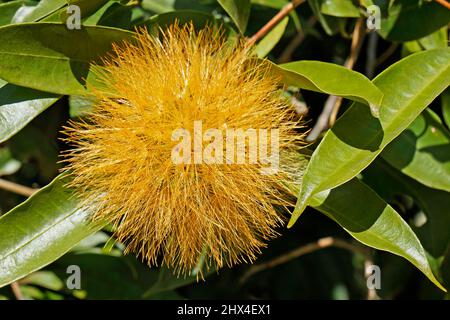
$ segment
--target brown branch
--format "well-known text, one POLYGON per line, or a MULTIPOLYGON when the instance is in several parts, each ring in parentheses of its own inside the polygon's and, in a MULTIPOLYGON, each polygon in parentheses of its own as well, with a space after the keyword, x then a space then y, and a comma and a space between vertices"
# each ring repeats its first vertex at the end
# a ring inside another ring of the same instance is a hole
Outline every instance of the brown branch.
POLYGON ((331 247, 335 247, 345 249, 354 253, 357 253, 367 257, 369 256, 368 252, 365 248, 358 246, 354 245, 343 240, 330 237, 326 237, 320 239, 315 242, 310 243, 302 246, 294 250, 269 261, 260 264, 254 265, 248 269, 246 273, 241 277, 240 282, 242 284, 246 282, 250 277, 262 271, 267 270, 288 262, 306 254, 311 253, 318 250, 331 247))
POLYGON ((38 190, 36 189, 25 186, 12 182, 2 179, 0 179, 0 189, 1 189, 15 193, 24 196, 28 197, 35 193, 38 190))
POLYGON ((450 3, 445 0, 434 0, 437 2, 448 9, 450 9, 450 3))
POLYGON ((255 43, 263 37, 273 28, 279 23, 293 10, 299 5, 306 1, 304 0, 292 0, 291 2, 287 4, 268 22, 256 33, 249 39, 248 38, 247 44, 251 45, 255 43))
POLYGON ((392 43, 386 51, 381 54, 378 58, 375 63, 375 67, 377 67, 386 61, 397 49, 399 45, 398 43, 392 43))
POLYGON ((13 294, 17 300, 24 300, 24 298, 21 291, 20 286, 18 283, 19 282, 14 282, 10 284, 11 289, 13 293, 13 294))

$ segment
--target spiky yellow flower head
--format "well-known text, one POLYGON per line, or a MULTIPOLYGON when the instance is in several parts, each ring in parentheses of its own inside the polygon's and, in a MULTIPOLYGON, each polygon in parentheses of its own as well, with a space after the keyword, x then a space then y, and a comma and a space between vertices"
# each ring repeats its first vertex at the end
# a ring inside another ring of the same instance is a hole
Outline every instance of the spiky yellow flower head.
POLYGON ((283 223, 279 210, 292 204, 288 187, 295 162, 293 155, 302 137, 298 132, 298 122, 292 108, 281 95, 279 79, 271 75, 266 64, 256 60, 244 43, 226 41, 223 33, 211 27, 196 32, 192 26, 179 27, 175 24, 156 36, 149 35, 146 30, 138 31, 135 42, 114 47, 114 57, 107 58, 101 72, 97 71, 101 85, 92 89, 96 101, 93 112, 86 120, 73 123, 64 131, 73 147, 66 155, 66 169, 73 177, 72 184, 85 204, 95 208, 94 219, 106 219, 114 224, 117 238, 125 243, 128 250, 138 254, 151 265, 163 264, 175 268, 178 272, 189 273, 197 264, 200 257, 216 268, 244 261, 252 261, 268 239, 277 235, 275 228, 283 223), (239 142, 238 132, 248 134, 239 142), (280 158, 272 157, 279 150, 280 158), (259 144, 256 150, 252 144, 259 144))

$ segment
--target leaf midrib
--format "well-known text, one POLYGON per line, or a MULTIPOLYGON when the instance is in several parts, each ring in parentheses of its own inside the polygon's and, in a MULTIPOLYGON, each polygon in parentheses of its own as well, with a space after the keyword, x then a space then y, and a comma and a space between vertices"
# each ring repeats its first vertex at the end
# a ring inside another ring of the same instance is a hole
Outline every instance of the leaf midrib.
POLYGON ((52 60, 63 60, 68 61, 83 62, 89 64, 91 60, 89 60, 78 58, 72 58, 65 56, 51 56, 45 55, 29 54, 13 52, 8 52, 0 51, 0 54, 16 56, 27 57, 40 58, 44 58, 52 60))

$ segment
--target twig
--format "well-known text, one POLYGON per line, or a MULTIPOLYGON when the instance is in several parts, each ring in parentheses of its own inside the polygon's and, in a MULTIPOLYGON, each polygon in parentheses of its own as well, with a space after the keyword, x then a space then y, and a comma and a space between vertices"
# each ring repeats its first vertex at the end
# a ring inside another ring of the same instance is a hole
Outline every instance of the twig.
POLYGON ((308 135, 306 139, 307 142, 311 142, 316 140, 324 130, 328 128, 330 115, 332 112, 337 100, 339 97, 331 95, 332 96, 329 96, 324 105, 323 111, 322 112, 319 116, 317 121, 310 133, 308 135))
POLYGON ((18 283, 19 282, 12 282, 10 286, 12 291, 14 295, 17 300, 24 300, 24 298, 21 291, 20 286, 18 283))
POLYGON ((247 44, 253 44, 255 43, 263 37, 273 28, 280 22, 294 9, 299 5, 306 1, 304 0, 292 0, 291 2, 287 4, 268 22, 256 33, 247 41, 247 44))
POLYGON ((345 249, 355 253, 361 254, 368 258, 368 253, 366 249, 362 247, 354 245, 343 240, 330 237, 326 237, 320 239, 315 242, 304 245, 292 251, 287 253, 267 262, 255 265, 249 268, 245 274, 241 277, 240 282, 242 284, 246 282, 250 277, 262 271, 273 268, 279 265, 286 263, 290 261, 306 254, 311 253, 318 250, 331 247, 335 247, 345 249))
MULTIPOLYGON (((279 57, 278 60, 279 63, 284 63, 292 60, 292 56, 295 51, 300 45, 303 41, 305 37, 305 31, 304 29, 299 31, 296 35, 286 47, 279 57)), ((317 19, 315 16, 311 16, 307 23, 307 28, 312 28, 317 21, 317 19)))
POLYGON ((2 179, 0 179, 0 189, 2 189, 21 195, 28 197, 35 193, 38 190, 33 188, 28 187, 12 182, 2 179))
POLYGON ((365 27, 364 18, 359 18, 356 23, 353 34, 352 39, 350 54, 345 63, 345 67, 352 70, 359 56, 360 51, 366 33, 365 32, 365 27))
POLYGON ((371 32, 369 35, 369 39, 367 47, 366 68, 365 73, 368 78, 371 79, 375 76, 376 57, 378 41, 378 36, 376 32, 371 32))
POLYGON ((398 43, 392 43, 387 50, 380 55, 376 61, 375 66, 376 67, 377 67, 383 63, 395 52, 398 47, 398 43))
MULTIPOLYGON (((365 30, 365 22, 364 18, 359 18, 355 26, 352 39, 350 54, 345 63, 344 66, 349 69, 353 69, 356 62, 358 58, 363 42, 366 33, 365 30)), ((341 96, 337 99, 329 119, 329 126, 331 127, 334 123, 336 121, 337 115, 342 104, 343 99, 341 96)))
POLYGON ((445 0, 434 0, 437 2, 448 9, 450 9, 450 3, 445 0))

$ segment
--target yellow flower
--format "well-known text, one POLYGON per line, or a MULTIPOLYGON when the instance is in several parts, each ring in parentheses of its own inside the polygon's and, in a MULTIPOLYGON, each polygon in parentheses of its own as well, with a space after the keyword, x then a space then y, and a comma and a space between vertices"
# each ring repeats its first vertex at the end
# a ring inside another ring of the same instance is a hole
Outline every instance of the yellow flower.
POLYGON ((191 24, 180 28, 176 23, 156 36, 148 34, 146 30, 138 31, 135 42, 114 46, 114 52, 96 72, 100 84, 91 89, 96 101, 92 114, 85 120, 71 123, 71 127, 65 128, 66 140, 74 147, 65 155, 66 169, 73 178, 71 184, 85 205, 95 208, 93 219, 106 219, 114 224, 117 238, 126 244, 127 250, 138 254, 150 265, 164 264, 182 273, 189 273, 197 264, 202 255, 208 267, 231 266, 241 261, 252 262, 267 240, 277 235, 276 229, 284 220, 279 212, 292 204, 292 196, 286 185, 292 182, 296 165, 294 155, 302 138, 297 117, 293 109, 280 94, 280 81, 270 73, 267 65, 253 58, 250 48, 239 42, 230 43, 219 30, 209 27, 196 32, 191 24), (261 152, 264 138, 269 156, 279 151, 280 159, 264 158, 261 152), (232 130, 251 134, 243 141, 228 135, 232 130), (251 149, 255 142, 249 136, 257 134, 258 149, 251 149), (234 142, 234 153, 228 153, 234 142), (265 170, 271 165, 273 170, 265 170))

